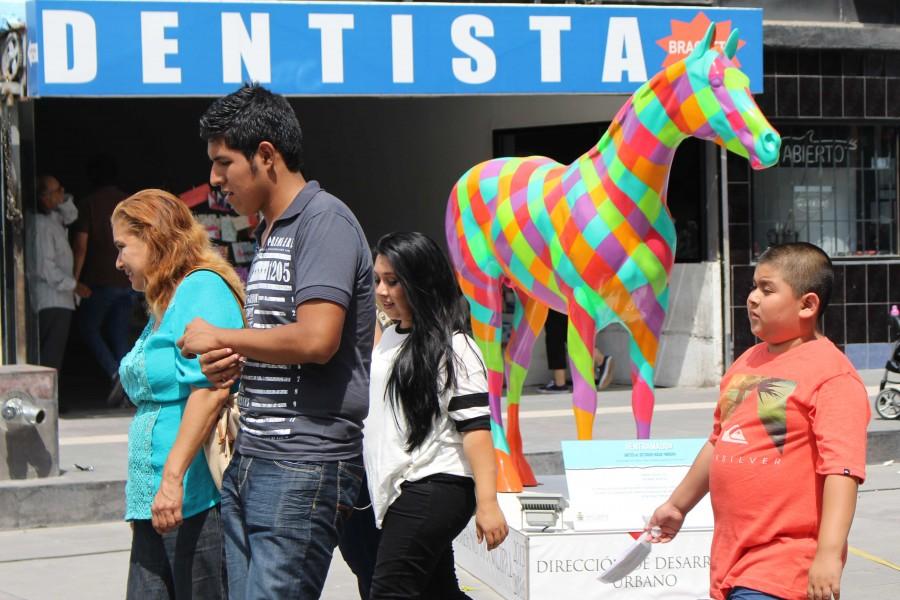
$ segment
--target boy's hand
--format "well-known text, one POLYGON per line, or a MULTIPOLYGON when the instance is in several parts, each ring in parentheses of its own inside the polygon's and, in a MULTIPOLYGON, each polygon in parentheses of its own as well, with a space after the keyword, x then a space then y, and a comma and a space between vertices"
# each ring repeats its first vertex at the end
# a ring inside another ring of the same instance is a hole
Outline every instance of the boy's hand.
POLYGON ((840 599, 840 580, 843 567, 843 563, 840 555, 817 553, 809 571, 807 595, 808 600, 821 600, 840 599))
POLYGON ((671 541, 679 532, 685 517, 684 513, 675 506, 671 501, 667 501, 655 510, 648 523, 646 529, 648 532, 654 527, 658 527, 660 532, 660 536, 653 536, 650 541, 653 543, 665 543, 671 541))

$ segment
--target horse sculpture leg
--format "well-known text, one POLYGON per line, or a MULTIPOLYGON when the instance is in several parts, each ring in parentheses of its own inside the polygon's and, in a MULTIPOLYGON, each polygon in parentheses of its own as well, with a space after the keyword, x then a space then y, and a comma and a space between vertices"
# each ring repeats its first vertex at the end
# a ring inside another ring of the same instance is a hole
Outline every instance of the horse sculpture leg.
POLYGON ((513 462, 516 466, 524 486, 536 486, 537 482, 532 470, 524 457, 519 420, 519 409, 521 393, 530 363, 534 344, 546 321, 548 310, 546 306, 516 290, 517 298, 513 320, 513 329, 506 349, 507 399, 507 437, 513 462))
POLYGON ((577 440, 592 440, 592 431, 597 403, 597 397, 594 379, 593 358, 595 323, 593 312, 586 309, 576 300, 570 300, 568 304, 569 317, 567 335, 567 347, 573 384, 573 408, 576 424, 577 440))
MULTIPOLYGON (((474 337, 482 352, 487 370, 489 401, 491 420, 491 431, 497 466, 497 491, 502 492, 521 492, 523 487, 515 464, 511 458, 509 446, 503 428, 501 403, 504 369, 501 342, 502 310, 502 290, 499 281, 494 281, 490 287, 482 287, 472 295, 467 294, 471 309, 471 320, 474 337)), ((474 289, 474 283, 470 281, 461 286, 465 289, 474 289)), ((464 274, 459 275, 464 278, 464 274)))
POLYGON ((650 437, 650 429, 655 402, 654 393, 654 378, 655 366, 658 344, 658 332, 652 332, 647 329, 637 332, 630 328, 629 351, 631 361, 632 407, 636 425, 637 439, 646 439, 650 437))

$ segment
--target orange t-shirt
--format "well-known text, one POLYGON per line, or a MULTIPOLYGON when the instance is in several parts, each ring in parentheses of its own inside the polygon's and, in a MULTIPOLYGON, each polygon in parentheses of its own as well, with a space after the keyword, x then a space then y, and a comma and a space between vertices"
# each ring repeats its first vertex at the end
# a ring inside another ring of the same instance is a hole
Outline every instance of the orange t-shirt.
POLYGON ((731 588, 742 586, 790 600, 805 600, 809 570, 816 551, 825 475, 842 474, 865 480, 866 430, 871 415, 866 389, 849 360, 825 337, 799 345, 781 354, 771 354, 763 342, 746 351, 723 376, 710 442, 715 446, 708 480, 715 522, 711 554, 711 596, 718 600, 726 598, 731 588))

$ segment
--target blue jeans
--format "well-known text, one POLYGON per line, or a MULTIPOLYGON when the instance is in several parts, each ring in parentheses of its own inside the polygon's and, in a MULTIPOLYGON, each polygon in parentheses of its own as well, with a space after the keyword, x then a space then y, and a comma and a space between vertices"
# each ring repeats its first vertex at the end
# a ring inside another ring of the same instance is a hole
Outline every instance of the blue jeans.
POLYGON ((364 476, 357 498, 352 515, 346 522, 338 546, 345 561, 356 577, 360 600, 368 600, 376 561, 378 547, 380 542, 380 530, 376 527, 374 513, 366 480, 364 476))
POLYGON ((761 592, 747 588, 741 587, 734 587, 728 595, 728 600, 780 600, 779 597, 774 596, 761 592))
POLYGON ((85 342, 106 374, 112 379, 117 372, 120 360, 129 351, 129 330, 135 294, 131 288, 124 287, 96 286, 91 288, 91 296, 82 300, 77 317, 80 332, 85 342))
POLYGON ((361 456, 347 461, 313 462, 263 459, 235 453, 224 475, 222 490, 222 511, 229 593, 231 600, 270 599, 318 599, 328 572, 334 548, 337 544, 344 524, 351 514, 364 474, 361 456))

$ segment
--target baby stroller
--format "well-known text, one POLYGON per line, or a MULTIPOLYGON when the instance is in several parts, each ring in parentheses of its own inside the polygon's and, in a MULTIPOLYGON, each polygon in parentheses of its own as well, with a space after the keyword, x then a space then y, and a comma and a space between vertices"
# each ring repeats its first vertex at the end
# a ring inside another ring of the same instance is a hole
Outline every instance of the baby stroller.
POLYGON ((897 335, 890 357, 885 366, 885 372, 880 384, 880 391, 875 400, 875 410, 883 419, 900 419, 900 311, 895 304, 891 309, 891 316, 893 328, 897 335))

